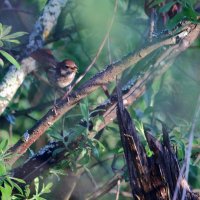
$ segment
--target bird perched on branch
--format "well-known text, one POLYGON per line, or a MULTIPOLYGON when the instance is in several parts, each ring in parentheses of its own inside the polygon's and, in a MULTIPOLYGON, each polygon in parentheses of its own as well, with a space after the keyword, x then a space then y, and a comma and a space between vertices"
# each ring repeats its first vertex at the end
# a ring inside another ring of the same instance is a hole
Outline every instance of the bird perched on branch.
POLYGON ((46 72, 49 83, 55 88, 64 88, 70 86, 70 85, 74 79, 78 68, 77 67, 74 61, 67 59, 63 60, 62 62, 58 62, 52 54, 50 50, 46 49, 41 49, 36 51, 31 54, 31 57, 35 59, 43 69, 46 72))

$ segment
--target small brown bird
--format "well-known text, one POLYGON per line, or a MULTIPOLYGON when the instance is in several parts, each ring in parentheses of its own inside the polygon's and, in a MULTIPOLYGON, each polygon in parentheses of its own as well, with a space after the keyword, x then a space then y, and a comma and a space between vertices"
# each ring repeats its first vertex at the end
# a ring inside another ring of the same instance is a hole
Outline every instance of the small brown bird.
POLYGON ((39 63, 44 70, 46 72, 49 83, 54 87, 63 88, 70 86, 70 85, 74 79, 78 68, 77 67, 74 61, 66 59, 61 62, 58 62, 52 54, 50 50, 45 49, 41 49, 32 53, 31 56, 32 57, 39 63))

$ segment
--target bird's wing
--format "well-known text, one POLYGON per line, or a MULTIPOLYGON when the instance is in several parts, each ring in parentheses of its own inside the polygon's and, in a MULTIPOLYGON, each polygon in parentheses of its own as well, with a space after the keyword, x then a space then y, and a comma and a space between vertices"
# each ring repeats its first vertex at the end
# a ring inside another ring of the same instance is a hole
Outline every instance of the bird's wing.
POLYGON ((41 66, 46 68, 53 67, 55 68, 57 64, 57 61, 50 50, 46 49, 41 49, 34 51, 30 56, 36 60, 41 66))

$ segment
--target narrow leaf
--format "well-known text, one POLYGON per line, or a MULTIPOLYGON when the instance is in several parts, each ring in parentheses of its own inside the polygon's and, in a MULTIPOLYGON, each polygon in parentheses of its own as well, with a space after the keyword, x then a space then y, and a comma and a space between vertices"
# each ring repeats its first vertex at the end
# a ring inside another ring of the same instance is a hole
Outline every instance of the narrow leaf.
POLYGON ((19 70, 20 66, 20 65, 15 58, 6 52, 2 50, 0 50, 0 53, 11 63, 17 67, 15 68, 18 68, 19 70))
POLYGON ((18 40, 12 39, 10 39, 5 41, 13 43, 17 44, 20 44, 20 41, 18 40))
POLYGON ((11 26, 3 26, 3 31, 1 36, 2 38, 7 35, 11 32, 12 28, 11 26))
POLYGON ((5 151, 8 145, 8 139, 3 139, 0 143, 0 150, 5 151))
POLYGON ((0 37, 1 37, 3 30, 3 26, 1 22, 0 24, 0 37))
POLYGON ((3 67, 4 65, 4 63, 2 59, 0 57, 0 66, 3 67))
POLYGON ((160 13, 168 12, 170 9, 175 3, 176 2, 171 1, 173 2, 170 2, 161 7, 159 10, 160 13))
POLYGON ((2 38, 5 40, 12 39, 16 39, 14 38, 20 37, 28 33, 24 32, 17 32, 12 34, 11 34, 4 37, 2 38))
POLYGON ((4 45, 2 41, 0 39, 0 47, 4 47, 2 46, 4 45))

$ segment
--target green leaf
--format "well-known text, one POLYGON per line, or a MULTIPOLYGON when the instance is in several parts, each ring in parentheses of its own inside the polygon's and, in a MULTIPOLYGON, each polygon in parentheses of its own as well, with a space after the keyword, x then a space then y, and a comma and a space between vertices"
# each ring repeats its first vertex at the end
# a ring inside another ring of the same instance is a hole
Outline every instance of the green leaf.
POLYGON ((1 22, 0 25, 0 38, 3 32, 3 26, 1 22))
POLYGON ((22 179, 17 178, 13 177, 10 177, 10 179, 17 181, 17 182, 25 184, 26 182, 22 179))
POLYGON ((2 162, 0 162, 0 177, 5 175, 7 171, 6 172, 6 167, 4 163, 2 162))
POLYGON ((7 35, 11 32, 12 28, 11 26, 3 26, 3 31, 0 37, 2 38, 7 35))
POLYGON ((17 33, 13 33, 9 35, 3 37, 4 40, 14 39, 15 38, 20 37, 28 33, 24 32, 15 32, 17 33))
POLYGON ((0 57, 0 66, 3 67, 4 65, 4 63, 2 59, 0 57))
POLYGON ((0 39, 0 47, 4 47, 2 46, 4 45, 2 41, 0 39))
POLYGON ((84 103, 80 103, 80 106, 81 112, 85 120, 86 118, 87 122, 89 118, 89 113, 88 106, 84 101, 84 103))
POLYGON ((23 195, 23 190, 22 189, 18 184, 14 183, 14 187, 19 191, 19 193, 23 195))
POLYGON ((39 178, 38 177, 34 179, 34 181, 36 193, 37 195, 39 192, 39 178))
POLYGON ((84 165, 88 164, 90 160, 90 156, 87 154, 85 154, 84 157, 83 157, 79 160, 79 164, 84 165))
POLYGON ((55 156, 67 149, 64 148, 58 148, 54 150, 52 156, 55 156))
POLYGON ((166 25, 167 29, 172 30, 175 26, 176 28, 177 24, 184 18, 184 16, 182 12, 177 14, 173 17, 173 18, 168 21, 166 25))
POLYGON ((163 0, 155 0, 154 2, 153 0, 151 4, 150 2, 150 8, 151 8, 158 5, 163 2, 165 1, 163 0))
POLYGON ((92 138, 92 142, 93 142, 97 143, 100 150, 100 151, 104 152, 106 148, 105 147, 103 144, 103 142, 102 144, 99 140, 93 139, 92 138))
POLYGON ((172 2, 170 2, 161 7, 159 10, 160 13, 164 13, 169 11, 170 9, 175 3, 173 0, 172 2))
POLYGON ((182 12, 183 12, 184 16, 191 20, 196 20, 197 18, 197 14, 192 8, 188 7, 187 7, 185 8, 184 8, 182 12))
POLYGON ((189 183, 191 183, 191 187, 196 188, 200 188, 200 181, 199 183, 200 177, 200 167, 198 165, 194 165, 190 164, 189 171, 189 183))
POLYGON ((152 152, 148 145, 145 145, 145 150, 147 154, 147 157, 150 157, 154 155, 153 150, 152 152))
POLYGON ((17 68, 19 69, 20 67, 20 65, 15 58, 6 52, 2 50, 0 50, 0 53, 11 63, 17 68))
POLYGON ((29 185, 26 185, 25 188, 25 196, 28 197, 30 196, 30 191, 31 193, 29 185))
POLYGON ((59 175, 67 175, 67 172, 63 169, 52 169, 51 168, 50 173, 55 175, 56 177, 57 175, 58 180, 60 180, 59 175))
POLYGON ((53 185, 53 183, 49 183, 43 188, 42 192, 45 193, 50 193, 51 192, 51 188, 53 185))
POLYGON ((0 190, 2 194, 1 199, 2 200, 11 200, 12 190, 11 186, 7 183, 5 181, 4 183, 4 187, 0 186, 0 190))
POLYGON ((7 146, 8 146, 8 139, 3 139, 0 143, 0 150, 5 151, 7 146))
POLYGON ((99 158, 99 152, 97 148, 95 147, 93 148, 92 149, 92 154, 93 154, 95 158, 99 158))
POLYGON ((11 43, 20 44, 20 41, 18 40, 12 39, 8 39, 10 40, 6 40, 6 41, 11 43))
POLYGON ((12 190, 14 186, 14 182, 10 179, 11 178, 7 176, 6 178, 6 182, 9 183, 9 184, 12 188, 12 190))
POLYGON ((119 148, 117 153, 120 154, 124 152, 124 150, 121 146, 121 148, 119 148))

